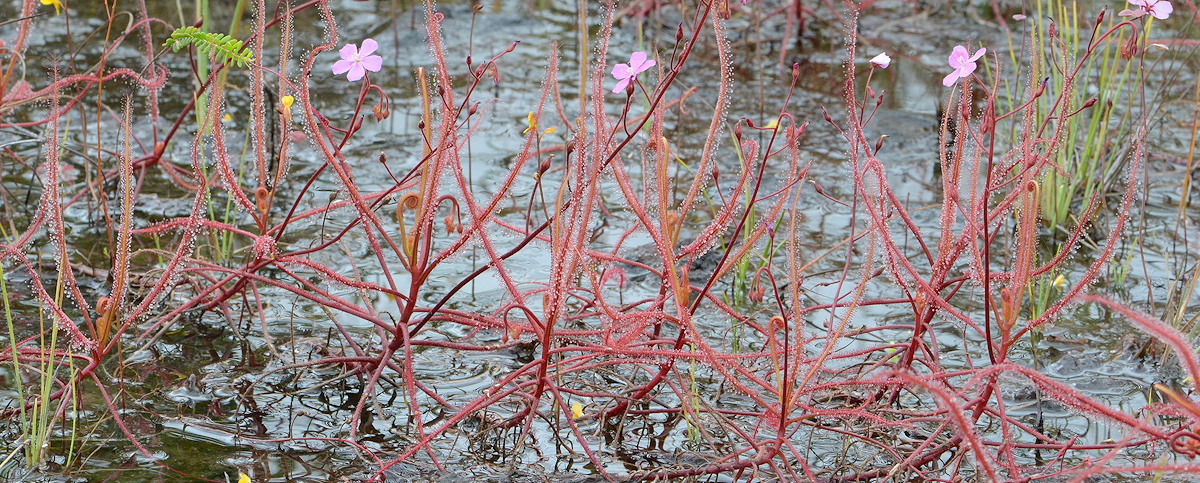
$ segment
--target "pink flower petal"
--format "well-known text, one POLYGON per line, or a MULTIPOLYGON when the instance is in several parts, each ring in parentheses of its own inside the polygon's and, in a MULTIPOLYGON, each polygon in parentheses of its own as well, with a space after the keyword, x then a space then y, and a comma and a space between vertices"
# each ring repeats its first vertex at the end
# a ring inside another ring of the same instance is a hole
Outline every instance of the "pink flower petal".
POLYGON ((382 57, 377 55, 373 55, 365 57, 361 61, 361 65, 367 70, 373 72, 377 72, 381 69, 382 63, 382 57))
POLYGON ((640 69, 641 65, 645 62, 647 56, 645 52, 636 51, 631 54, 630 61, 630 66, 635 72, 639 72, 643 69, 640 69))
POLYGON ((962 45, 954 47, 948 59, 949 65, 954 68, 958 68, 965 60, 968 56, 968 51, 962 45))
POLYGON ((617 83, 612 91, 614 93, 620 93, 624 91, 629 83, 632 77, 627 77, 622 79, 617 83))
POLYGON ((358 51, 358 54, 365 57, 375 52, 378 48, 378 44, 373 38, 368 38, 362 41, 361 47, 358 51))
POLYGON ((1173 11, 1173 6, 1170 1, 1160 0, 1151 6, 1152 7, 1151 11, 1155 18, 1162 20, 1167 19, 1173 11))
POLYGON ((640 73, 645 71, 656 65, 656 61, 652 59, 647 61, 646 61, 639 66, 634 72, 634 74, 640 73))
POLYGON ((945 76, 942 82, 945 87, 949 87, 953 85, 960 78, 957 70, 945 76))
POLYGON ((1151 3, 1149 0, 1129 0, 1129 4, 1143 7, 1147 7, 1151 6, 1152 1, 1151 3))
POLYGON ((340 58, 347 60, 352 60, 357 53, 358 49, 354 44, 347 44, 339 50, 340 58))
MULTIPOLYGON (((986 53, 986 48, 981 48, 972 55, 967 61, 972 63, 977 60, 981 57, 986 53)), ((974 69, 974 65, 971 68, 972 72, 974 69)))
POLYGON ((960 77, 964 78, 970 76, 976 69, 977 65, 974 61, 965 63, 957 69, 960 77))
POLYGON ((1136 19, 1142 17, 1147 13, 1145 9, 1141 8, 1135 9, 1137 10, 1124 9, 1119 12, 1118 15, 1124 17, 1131 17, 1132 19, 1136 19))
POLYGON ((626 79, 632 76, 633 74, 630 69, 629 65, 622 63, 618 63, 613 67, 612 71, 612 75, 619 80, 626 79))
POLYGON ((879 68, 886 69, 890 65, 891 59, 886 53, 881 53, 871 59, 870 59, 869 63, 879 68))
POLYGON ((334 63, 332 67, 332 72, 336 75, 340 75, 345 73, 351 69, 355 64, 355 62, 348 60, 339 60, 334 63))
POLYGON ((347 75, 347 79, 352 82, 360 80, 365 74, 365 71, 363 67, 360 63, 355 63, 350 69, 347 75))

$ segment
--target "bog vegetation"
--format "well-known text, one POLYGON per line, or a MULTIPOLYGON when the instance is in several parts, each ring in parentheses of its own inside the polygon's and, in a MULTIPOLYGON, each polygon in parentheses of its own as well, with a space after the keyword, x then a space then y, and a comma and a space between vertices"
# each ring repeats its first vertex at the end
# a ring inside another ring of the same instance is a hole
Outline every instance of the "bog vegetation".
POLYGON ((1192 399, 1200 373, 1194 339, 1197 268, 1192 149, 1161 143, 1165 112, 1186 111, 1187 126, 1172 128, 1185 147, 1194 144, 1197 84, 1192 4, 1137 0, 1130 4, 995 2, 986 5, 766 0, 539 4, 522 0, 504 8, 551 11, 567 34, 558 41, 481 45, 475 24, 496 13, 486 4, 416 4, 267 0, 151 6, 144 1, 67 2, 22 0, 0 26, 0 295, 4 318, 0 406, 5 478, 153 479, 153 475, 252 480, 434 478, 438 475, 588 474, 605 479, 864 481, 1081 479, 1112 474, 1141 480, 1200 471, 1200 402, 1192 399), (880 123, 912 88, 923 84, 940 107, 919 140, 880 123), (1140 373, 1121 395, 1063 375, 1065 360, 1140 373), (887 25, 953 17, 974 29, 906 43, 888 39, 887 25), (1154 163, 1175 167, 1169 183, 1156 182, 1154 163), (176 449, 190 443, 208 460, 199 464, 176 449), (898 157, 915 143, 920 161, 898 157), (831 69, 811 61, 834 55, 831 69))

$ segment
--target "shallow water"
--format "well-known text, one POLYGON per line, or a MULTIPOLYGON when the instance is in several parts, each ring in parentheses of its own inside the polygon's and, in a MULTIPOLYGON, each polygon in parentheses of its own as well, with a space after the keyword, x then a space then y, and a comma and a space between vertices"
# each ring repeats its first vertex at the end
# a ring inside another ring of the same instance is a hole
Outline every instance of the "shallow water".
MULTIPOLYGON (((229 311, 188 312, 149 340, 125 339, 122 365, 106 365, 106 377, 121 381, 125 424, 171 472, 135 452, 92 392, 87 394, 75 420, 75 443, 85 451, 65 477, 51 466, 31 472, 16 457, 0 469, 8 478, 29 480, 222 481, 242 470, 260 481, 289 482, 359 480, 378 469, 368 451, 387 461, 417 441, 402 377, 393 372, 369 400, 354 446, 330 438, 349 438, 348 418, 363 397, 361 380, 345 365, 290 366, 354 351, 339 330, 365 348, 379 343, 375 327, 363 318, 327 309, 286 291, 263 287, 261 313, 251 298, 231 302, 229 311)), ((962 6, 918 12, 907 2, 881 2, 861 19, 861 52, 889 51, 896 60, 893 68, 877 72, 872 85, 888 94, 867 136, 890 135, 881 154, 892 186, 910 207, 929 206, 941 200, 937 156, 938 106, 946 101, 940 85, 943 52, 966 37, 998 40, 986 9, 962 6)), ((576 13, 570 4, 522 1, 499 2, 472 19, 470 4, 442 1, 447 51, 460 57, 490 58, 520 39, 519 47, 503 58, 500 84, 484 83, 486 116, 468 151, 474 189, 494 193, 522 147, 526 111, 536 102, 551 41, 559 41, 563 104, 578 103, 576 13)), ((815 19, 799 42, 782 38, 782 25, 737 15, 728 24, 737 90, 726 115, 731 120, 746 117, 763 126, 778 110, 791 74, 779 64, 780 46, 789 42, 788 60, 805 68, 788 112, 810 122, 801 157, 812 162, 809 179, 836 200, 849 198, 843 142, 821 116, 820 105, 840 119, 845 36, 833 21, 815 19)), ((420 10, 392 2, 333 2, 342 39, 377 38, 385 54, 385 70, 371 78, 392 97, 392 117, 380 123, 368 121, 345 151, 362 190, 373 192, 394 184, 377 155, 386 152, 391 173, 407 172, 422 156, 415 68, 430 65, 420 10)), ((444 472, 423 452, 389 471, 395 481, 581 481, 599 475, 560 420, 538 421, 526 436, 495 425, 522 409, 508 401, 471 416, 430 444, 444 472)), ((1179 383, 1175 364, 1136 355, 1147 339, 1125 322, 1093 306, 1079 306, 1013 353, 1017 361, 1108 404, 1131 412, 1146 405, 1152 383, 1179 383)), ((589 420, 580 423, 588 441, 605 450, 607 470, 621 476, 646 468, 702 466, 747 445, 735 435, 713 426, 709 439, 693 439, 690 421, 658 412, 613 423, 589 420)), ((1183 275, 1196 263, 1198 234, 1187 226, 1142 232, 1128 259, 1128 277, 1108 276, 1096 288, 1164 318, 1174 310, 1196 314, 1192 293, 1181 298, 1163 273, 1183 275)), ((524 344, 472 353, 437 347, 414 348, 415 375, 451 405, 467 405, 538 354, 532 338, 524 344)), ((1144 227, 1174 226, 1180 165, 1171 161, 1186 155, 1187 134, 1168 121, 1188 118, 1187 104, 1167 103, 1146 176, 1144 227)), ((1076 435, 1083 445, 1123 436, 1110 425, 1090 420, 1039 394, 1028 381, 1014 377, 1000 382, 1014 416, 1053 435, 1076 435)), ((690 112, 667 123, 680 158, 698 157, 715 87, 709 68, 685 69, 678 86, 698 88, 690 112)), ((801 251, 814 258, 847 237, 850 214, 823 196, 802 197, 801 251)), ((609 52, 621 61, 636 46, 670 45, 679 14, 667 8, 640 22, 622 18, 615 26, 609 52)), ((191 196, 159 173, 144 178, 135 227, 189 214, 191 196)), ((361 232, 352 232, 335 248, 311 257, 340 273, 383 285, 385 277, 361 232)), ((811 444, 812 466, 833 472, 848 458, 885 464, 886 456, 868 449, 845 450, 840 437, 805 426, 793 439, 811 444)), ((76 202, 65 213, 79 261, 107 260, 107 236, 91 205, 76 202)), ((692 396, 729 411, 762 411, 755 401, 724 386, 723 375, 701 365, 692 369, 692 396)), ((331 119, 350 117, 357 88, 317 67, 311 80, 315 105, 331 119)), ((959 327, 947 320, 934 322, 942 363, 949 369, 967 368, 987 354, 959 327)), ((446 305, 455 311, 489 313, 508 300, 502 280, 483 275, 446 305)), ((767 342, 739 330, 716 312, 698 316, 697 328, 714 347, 757 349, 767 342)), ((63 47, 68 34, 61 20, 40 19, 28 53, 30 79, 63 47)), ((28 165, 5 170, 3 184, 15 227, 30 223, 29 211, 11 209, 21 199, 36 205, 37 188, 28 165)), ((815 264, 803 284, 810 305, 834 300, 842 251, 815 264)), ((163 51, 158 60, 171 65, 173 80, 160 92, 166 119, 191 97, 184 55, 163 51)), ((431 305, 486 258, 455 258, 425 283, 421 298, 431 305)), ((293 249, 319 239, 355 217, 348 208, 294 227, 284 241, 293 249)), ((530 250, 508 260, 510 272, 528 290, 551 278, 546 251, 530 250)), ((441 323, 424 333, 426 340, 501 345, 505 330, 473 330, 465 325, 441 323)), ((20 273, 4 267, 23 333, 37 332, 37 308, 20 273)), ((298 190, 322 161, 308 144, 293 147, 287 191, 298 190)), ((323 283, 313 275, 315 285, 381 313, 397 308, 389 296, 323 283)), ((856 311, 849 325, 901 323, 913 314, 897 313, 894 306, 863 306, 856 311)), ((647 374, 597 371, 577 384, 617 392, 647 374)), ((629 265, 625 301, 655 296, 660 283, 629 265)), ((345 194, 334 177, 322 177, 300 209, 319 207, 345 194)), ((234 87, 227 102, 232 132, 249 122, 247 93, 234 87)), ((100 28, 99 11, 73 5, 72 32, 100 28)), ((848 351, 907 335, 899 329, 842 340, 848 351)), ((657 255, 648 239, 625 240, 625 257, 652 261, 657 255)), ((454 415, 426 398, 418 402, 427 429, 454 415)), ((665 391, 639 408, 646 410, 697 404, 665 391)), ((84 152, 110 132, 68 135, 67 146, 84 152)), ((64 429, 52 443, 55 464, 64 464, 72 430, 64 429)), ((299 53, 320 41, 321 28, 296 28, 299 53)), ((528 198, 519 195, 500 215, 521 221, 528 198)), ((121 48, 108 58, 109 65, 141 62, 133 49, 121 48)), ((621 234, 599 230, 591 249, 611 249, 621 234)), ((98 295, 108 290, 103 277, 82 277, 82 286, 98 295)), ((190 144, 176 140, 169 154, 180 163, 190 158, 190 144)), ((813 312, 806 329, 822 334, 828 312, 813 312)), ((922 227, 938 225, 936 208, 913 214, 922 227)), ((37 143, 11 144, 16 155, 36 159, 37 143)), ((80 67, 95 62, 99 52, 84 48, 72 60, 80 67)), ((155 2, 150 15, 177 19, 174 6, 155 2)), ((135 260, 135 270, 159 269, 162 262, 149 255, 135 260)), ((883 298, 895 288, 879 278, 866 291, 883 298)), ((1084 247, 1067 266, 1079 271, 1093 254, 1084 247)), ((0 131, 0 145, 39 134, 0 131)), ((737 172, 737 156, 726 149, 721 170, 737 172)), ((524 178, 513 185, 516 193, 532 193, 535 182, 524 178)), ((496 251, 504 252, 520 240, 498 235, 496 251)), ((708 48, 690 62, 713 65, 715 54, 708 48)), ((633 215, 613 201, 612 218, 626 220, 633 215)), ((826 407, 839 407, 849 395, 830 393, 826 407)), ((17 398, 8 382, 0 398, 8 406, 17 398)), ((411 276, 390 260, 400 287, 411 276)), ((297 17, 297 25, 319 25, 314 14, 297 17)), ((218 194, 210 209, 222 214, 226 200, 218 194)), ((1030 463, 1054 456, 1024 451, 1030 463)), ((16 7, 4 5, 0 18, 14 18, 16 7)), ((594 36, 601 9, 589 11, 594 36)), ((981 312, 978 302, 961 302, 963 310, 981 312)), ((605 108, 618 114, 622 104, 614 97, 605 108)), ((242 150, 243 138, 231 139, 231 152, 242 150)), ((234 266, 248 248, 235 245, 234 266)), ((589 413, 612 401, 589 401, 589 413)), ((42 105, 13 115, 34 117, 42 105)), ((83 161, 67 157, 66 163, 82 171, 83 161)), ((542 127, 559 123, 558 116, 545 116, 542 127)), ((16 377, 6 365, 0 375, 9 382, 16 377)), ((116 89, 113 106, 131 89, 116 89)), ((569 329, 595 329, 588 320, 569 329)), ((20 429, 10 424, 3 434, 18 435, 20 429)), ((167 296, 164 306, 187 296, 167 296)), ((232 86, 247 80, 233 73, 232 86)), ((1134 453, 1123 464, 1143 461, 1134 453)), ((83 179, 67 182, 79 191, 83 179)))

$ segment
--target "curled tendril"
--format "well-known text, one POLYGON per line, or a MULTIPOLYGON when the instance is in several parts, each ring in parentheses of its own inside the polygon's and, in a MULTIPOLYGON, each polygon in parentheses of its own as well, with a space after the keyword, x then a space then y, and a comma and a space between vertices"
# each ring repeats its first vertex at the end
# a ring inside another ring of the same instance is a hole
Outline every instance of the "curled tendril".
POLYGON ((1171 449, 1176 452, 1189 458, 1194 458, 1200 454, 1200 434, 1193 430, 1184 428, 1171 435, 1169 442, 1171 449))
POLYGON ((410 192, 403 195, 398 201, 396 211, 396 218, 399 225, 400 233, 403 244, 403 248, 407 261, 402 260, 406 268, 412 271, 416 262, 416 242, 418 238, 419 230, 419 225, 415 221, 412 233, 408 233, 405 220, 405 211, 414 211, 421 205, 421 195, 415 192, 410 192))
POLYGON ((452 204, 451 214, 447 215, 443 220, 448 235, 456 232, 461 234, 463 229, 460 206, 456 198, 451 195, 444 195, 438 198, 437 203, 439 205, 443 202, 448 201, 452 204))
POLYGON ((680 230, 682 218, 678 212, 674 211, 667 212, 666 223, 666 231, 672 247, 676 246, 678 243, 678 237, 680 230))
POLYGON ((266 215, 269 207, 270 192, 263 186, 259 186, 254 192, 254 196, 257 209, 262 215, 266 215))
POLYGON ((502 319, 506 329, 502 341, 507 342, 510 337, 514 339, 518 338, 522 332, 521 327, 513 325, 509 320, 509 314, 514 309, 520 310, 524 313, 533 329, 537 333, 541 333, 543 325, 540 319, 529 309, 525 305, 511 304, 502 310, 503 315, 502 319))

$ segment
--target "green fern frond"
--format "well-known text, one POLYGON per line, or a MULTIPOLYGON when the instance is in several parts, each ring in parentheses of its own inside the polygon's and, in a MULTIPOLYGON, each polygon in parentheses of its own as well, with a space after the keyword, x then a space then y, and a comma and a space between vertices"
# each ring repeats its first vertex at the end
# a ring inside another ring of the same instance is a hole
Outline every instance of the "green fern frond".
POLYGON ((189 45, 194 45, 200 53, 212 56, 215 61, 220 62, 229 61, 243 67, 254 60, 254 53, 243 46, 243 42, 224 34, 200 31, 197 27, 187 26, 175 30, 165 42, 164 46, 171 47, 175 52, 189 45))

